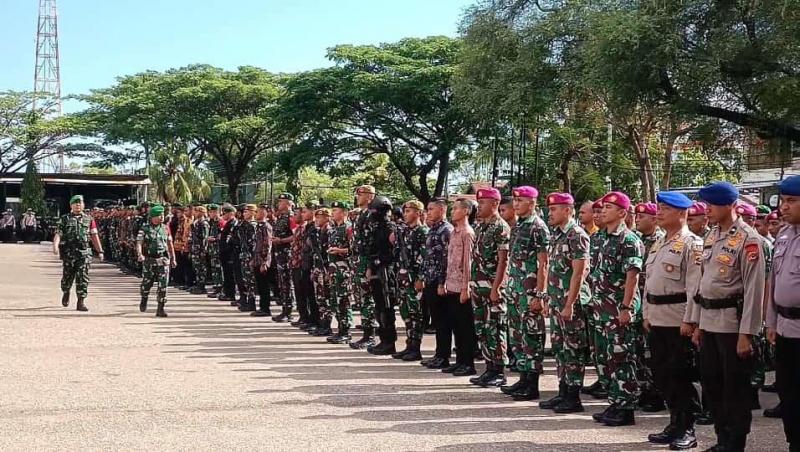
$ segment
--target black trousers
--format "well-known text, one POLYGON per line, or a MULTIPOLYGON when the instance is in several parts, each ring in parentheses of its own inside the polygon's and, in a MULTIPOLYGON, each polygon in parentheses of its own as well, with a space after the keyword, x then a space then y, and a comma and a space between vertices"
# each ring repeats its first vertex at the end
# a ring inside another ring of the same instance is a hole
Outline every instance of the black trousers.
POLYGON ((435 356, 449 360, 451 354, 452 344, 452 325, 449 329, 443 323, 445 319, 446 308, 445 303, 445 298, 440 296, 437 291, 437 286, 435 282, 430 284, 426 284, 423 290, 422 303, 429 308, 431 321, 430 325, 436 329, 436 343, 435 356))
POLYGON ((797 386, 800 382, 800 338, 789 338, 778 335, 775 344, 776 377, 781 407, 781 411, 786 439, 794 447, 800 447, 800 387, 797 386))
POLYGON ((655 387, 661 391, 668 406, 671 414, 682 416, 680 428, 690 428, 694 422, 694 414, 699 411, 699 400, 697 391, 693 384, 693 350, 690 338, 681 336, 679 327, 670 327, 650 326, 649 343, 652 356, 651 363, 655 387))
POLYGON ((370 281, 375 305, 375 315, 378 321, 378 335, 381 343, 393 343, 397 341, 396 320, 395 310, 388 296, 389 292, 388 286, 389 280, 388 268, 379 268, 377 271, 377 276, 370 281))
POLYGON ((225 252, 220 255, 222 265, 223 279, 223 286, 222 291, 224 296, 228 298, 234 298, 236 290, 235 279, 235 271, 233 257, 230 252, 225 252))
POLYGON ((459 303, 460 294, 448 292, 445 298, 445 312, 443 324, 446 329, 453 332, 455 338, 456 354, 456 363, 474 368, 474 360, 477 348, 477 341, 474 324, 472 303, 469 301, 465 303, 459 303))
MULTIPOLYGON (((319 309, 317 305, 311 280, 311 270, 301 269, 292 269, 292 275, 296 302, 300 320, 315 325, 319 325, 320 321, 319 309)), ((285 304, 287 300, 283 300, 285 304)))
POLYGON ((267 272, 261 272, 259 268, 258 270, 255 270, 255 277, 256 287, 259 298, 259 310, 266 312, 270 310, 271 298, 270 290, 269 273, 267 272))
POLYGON ((180 251, 176 253, 175 283, 181 286, 191 286, 193 283, 190 272, 192 267, 189 253, 180 251))
POLYGON ((302 283, 302 270, 298 268, 291 270, 292 274, 293 286, 295 298, 297 301, 297 308, 299 319, 299 321, 307 323, 309 322, 310 316, 308 304, 303 292, 305 289, 302 283))
POLYGON ((703 390, 706 394, 714 420, 714 427, 720 443, 728 444, 737 443, 750 432, 752 420, 751 407, 751 399, 749 395, 752 391, 750 383, 755 363, 755 358, 740 359, 736 352, 738 333, 716 333, 703 331, 700 348, 700 371, 702 375, 703 390))

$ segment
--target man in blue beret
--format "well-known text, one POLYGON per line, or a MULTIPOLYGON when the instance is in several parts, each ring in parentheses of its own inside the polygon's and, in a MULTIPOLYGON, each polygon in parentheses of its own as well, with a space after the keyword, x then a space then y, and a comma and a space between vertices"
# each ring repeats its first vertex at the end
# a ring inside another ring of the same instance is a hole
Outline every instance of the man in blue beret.
POLYGON ((693 202, 682 193, 665 191, 657 195, 658 207, 656 215, 656 223, 665 233, 653 244, 647 257, 647 270, 644 291, 643 313, 645 329, 652 358, 650 362, 653 372, 655 386, 662 393, 670 412, 670 422, 662 432, 649 435, 647 440, 656 444, 670 444, 670 450, 682 450, 696 447, 697 443, 694 430, 695 414, 699 409, 699 398, 691 380, 692 347, 689 337, 681 335, 681 326, 686 315, 687 294, 693 293, 699 280, 699 262, 703 245, 702 240, 687 228, 687 213, 693 202))
POLYGON ((699 190, 700 199, 708 203, 708 217, 716 226, 705 239, 703 252, 699 259, 701 274, 697 290, 689 293, 684 334, 693 329, 693 341, 699 348, 702 387, 710 406, 717 438, 717 450, 743 451, 752 421, 753 394, 758 395, 751 387, 751 380, 756 363, 753 338, 761 333, 765 285, 766 263, 761 237, 739 217, 735 210, 739 191, 730 183, 717 181, 699 190))

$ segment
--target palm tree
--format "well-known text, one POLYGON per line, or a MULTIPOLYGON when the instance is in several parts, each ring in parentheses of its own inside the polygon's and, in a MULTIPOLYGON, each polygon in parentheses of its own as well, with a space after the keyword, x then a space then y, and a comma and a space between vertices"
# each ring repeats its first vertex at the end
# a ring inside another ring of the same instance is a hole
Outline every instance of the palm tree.
POLYGON ((175 142, 156 150, 154 154, 154 161, 150 168, 150 177, 157 195, 162 201, 172 203, 178 202, 183 203, 189 203, 196 200, 208 199, 211 193, 210 181, 212 177, 210 172, 192 164, 191 159, 186 146, 179 142, 175 142))

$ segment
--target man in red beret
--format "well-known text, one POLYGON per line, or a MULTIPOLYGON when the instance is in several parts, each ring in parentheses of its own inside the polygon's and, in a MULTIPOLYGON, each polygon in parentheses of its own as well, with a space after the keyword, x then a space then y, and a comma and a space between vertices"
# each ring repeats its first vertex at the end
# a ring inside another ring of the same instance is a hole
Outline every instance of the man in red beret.
POLYGON ((508 362, 506 351, 507 320, 505 303, 499 292, 505 278, 510 235, 510 229, 507 223, 499 216, 498 209, 501 198, 499 191, 494 188, 484 188, 477 191, 479 225, 477 226, 475 244, 473 248, 469 289, 474 311, 475 326, 478 342, 486 363, 486 370, 482 375, 471 378, 470 382, 479 386, 500 386, 505 384, 504 368, 508 362))
POLYGON ((600 255, 590 276, 595 296, 593 310, 595 322, 603 327, 602 343, 596 346, 606 349, 607 356, 614 358, 608 360, 605 370, 610 380, 608 391, 610 406, 603 412, 592 416, 595 420, 609 426, 621 426, 635 424, 634 413, 639 387, 636 371, 636 361, 637 337, 641 336, 641 309, 639 300, 638 279, 643 265, 644 247, 637 234, 627 228, 624 221, 631 203, 628 196, 620 192, 611 192, 603 197, 603 217, 606 227, 606 233, 600 246, 600 255))
MULTIPOLYGON (((581 389, 582 393, 593 396, 598 399, 606 399, 608 396, 608 387, 610 382, 605 371, 605 368, 608 358, 604 347, 598 347, 598 344, 602 344, 603 330, 602 325, 595 324, 594 317, 592 313, 592 303, 587 304, 587 320, 590 348, 591 346, 591 357, 596 370, 597 380, 591 384, 581 389)), ((592 206, 594 222, 598 230, 594 233, 590 235, 590 268, 594 268, 600 255, 600 246, 603 242, 606 234, 603 216, 603 204, 602 198, 593 202, 592 206)))
POLYGON ((689 227, 690 231, 702 238, 706 237, 710 231, 709 224, 709 220, 707 214, 707 207, 705 203, 701 202, 696 202, 687 210, 687 226, 689 227))

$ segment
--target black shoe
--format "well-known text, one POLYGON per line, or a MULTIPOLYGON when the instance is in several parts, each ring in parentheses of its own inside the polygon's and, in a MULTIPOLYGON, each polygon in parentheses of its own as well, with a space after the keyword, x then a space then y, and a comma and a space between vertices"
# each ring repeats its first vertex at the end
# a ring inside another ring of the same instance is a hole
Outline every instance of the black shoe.
POLYGON ((310 335, 315 335, 316 333, 321 327, 316 325, 310 325, 309 328, 306 329, 306 332, 310 335))
POLYGON ((302 329, 302 327, 307 325, 307 323, 305 320, 299 319, 298 320, 290 322, 290 325, 294 327, 297 327, 302 329))
POLYGON ((662 432, 657 433, 648 435, 648 442, 655 444, 669 444, 679 436, 681 432, 676 424, 677 417, 671 414, 670 423, 664 428, 662 432))
POLYGON ((268 310, 266 311, 262 310, 259 310, 252 312, 250 315, 254 317, 266 317, 271 316, 271 312, 268 310))
POLYGON ((711 412, 707 410, 704 410, 696 415, 695 423, 698 425, 712 425, 714 422, 711 412))
POLYGON ((603 418, 602 423, 606 426, 615 427, 635 425, 634 409, 621 409, 617 408, 606 414, 603 418))
POLYGON ((440 358, 435 355, 429 358, 423 359, 420 362, 421 365, 425 367, 431 362, 440 358))
POLYGON ((483 381, 487 379, 492 377, 493 371, 490 364, 486 369, 481 375, 469 379, 470 383, 481 386, 483 385, 483 381))
POLYGON ((456 363, 442 369, 441 370, 442 373, 452 373, 462 367, 462 365, 456 363))
POLYGON ((666 406, 662 398, 653 398, 640 404, 639 408, 643 412, 651 413, 655 412, 659 412, 665 410, 666 406))
POLYGON ((580 386, 567 386, 566 389, 565 396, 553 409, 554 413, 561 414, 583 412, 584 408, 580 399, 580 386))
POLYGON ((407 345, 404 349, 391 355, 392 358, 395 359, 402 359, 405 355, 405 354, 409 352, 409 346, 407 345))
POLYGON ((485 380, 482 386, 485 387, 499 387, 506 384, 507 380, 504 374, 498 372, 494 372, 493 375, 485 380))
POLYGON ((346 344, 351 342, 352 338, 350 334, 348 333, 340 333, 339 335, 335 336, 334 337, 330 342, 334 344, 346 344))
POLYGON ((593 392, 589 394, 596 399, 603 400, 608 399, 608 389, 601 385, 600 387, 593 391, 593 392))
POLYGON ((771 418, 780 418, 782 417, 781 412, 781 404, 779 403, 773 408, 769 408, 764 410, 763 415, 764 417, 771 418))
POLYGON ((554 409, 557 405, 563 401, 566 396, 567 386, 562 380, 559 384, 559 391, 557 395, 545 401, 540 402, 538 406, 541 409, 554 409))
POLYGON ((452 373, 453 376, 469 376, 474 375, 477 373, 474 367, 472 366, 461 365, 458 369, 454 370, 452 373))
POLYGON ((147 308, 148 301, 148 297, 143 296, 141 299, 139 306, 140 313, 141 312, 145 312, 147 308))
POLYGON ((63 292, 61 303, 63 307, 67 307, 69 306, 70 298, 70 294, 69 292, 65 292, 64 294, 63 292))
POLYGON ((777 387, 776 383, 773 383, 769 385, 764 385, 761 389, 762 392, 769 393, 777 393, 777 387))
POLYGON ((697 440, 695 434, 694 428, 688 428, 683 432, 676 437, 673 441, 669 443, 669 450, 682 450, 691 449, 697 447, 697 440))
POLYGON ((290 321, 289 317, 287 314, 282 312, 281 314, 272 317, 272 321, 278 323, 284 323, 290 321))
POLYGON ((407 353, 401 358, 404 361, 408 362, 421 360, 422 357, 418 347, 415 349, 411 350, 407 353))
POLYGON ((613 410, 616 409, 616 405, 612 404, 607 407, 601 412, 592 414, 592 417, 594 421, 602 423, 606 415, 613 410))
POLYGON ((599 379, 592 384, 588 386, 582 387, 581 392, 582 394, 591 395, 591 393, 597 389, 601 386, 601 383, 599 379))
POLYGON ((375 338, 370 335, 368 336, 366 335, 356 342, 352 342, 348 345, 353 349, 364 349, 375 344, 375 338))
POLYGON ((234 301, 236 300, 232 297, 221 295, 218 298, 219 301, 234 301))
POLYGON ((332 336, 333 333, 331 329, 327 327, 322 327, 324 328, 317 329, 317 330, 313 335, 313 336, 318 337, 327 337, 332 336))
POLYGON ((230 306, 234 307, 238 307, 240 302, 235 299, 231 299, 230 304, 230 306))
POLYGON ((316 327, 316 325, 312 323, 304 323, 300 325, 299 328, 302 331, 308 331, 308 329, 312 327, 316 327))
POLYGON ((79 297, 77 301, 77 303, 76 310, 82 312, 88 312, 88 308, 85 305, 84 298, 79 297))
POLYGON ((507 385, 500 388, 500 389, 503 394, 510 395, 521 389, 523 386, 527 385, 528 375, 527 373, 521 373, 519 380, 515 383, 511 385, 507 385))
POLYGON ((426 367, 429 369, 442 369, 448 367, 450 365, 449 361, 443 358, 435 358, 435 359, 429 362, 426 367))
POLYGON ((189 290, 190 295, 191 294, 195 294, 199 295, 202 294, 206 294, 206 290, 204 288, 200 287, 194 287, 189 290))
POLYGON ((211 292, 207 294, 207 298, 217 298, 219 297, 219 293, 217 292, 211 292))
POLYGON ((386 355, 390 355, 395 353, 395 346, 393 342, 380 342, 379 344, 371 347, 367 347, 368 353, 379 356, 386 355))
POLYGON ((240 303, 238 310, 241 312, 252 312, 256 311, 255 305, 253 304, 246 303, 244 304, 240 303))
POLYGON ((164 303, 159 301, 156 314, 157 317, 167 317, 167 314, 164 309, 164 303))

